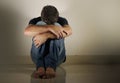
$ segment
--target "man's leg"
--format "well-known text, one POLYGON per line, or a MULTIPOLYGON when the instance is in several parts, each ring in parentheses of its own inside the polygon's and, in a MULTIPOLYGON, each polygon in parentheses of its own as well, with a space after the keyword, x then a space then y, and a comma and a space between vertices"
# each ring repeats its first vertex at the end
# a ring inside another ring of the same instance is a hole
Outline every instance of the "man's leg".
MULTIPOLYGON (((61 39, 57 40, 52 40, 46 43, 46 41, 44 45, 45 45, 44 47, 45 63, 46 70, 46 74, 48 78, 53 77, 55 76, 55 72, 56 68, 59 64, 63 63, 63 62, 65 58, 65 52, 64 39, 61 39)), ((44 57, 39 57, 38 62, 37 60, 38 65, 41 61, 41 59, 42 61, 44 57)), ((44 22, 39 22, 38 25, 41 24, 45 25, 44 22)), ((55 25, 61 26, 57 23, 55 25)))
POLYGON ((65 39, 61 39, 57 40, 52 40, 50 41, 49 54, 45 56, 45 62, 46 70, 46 74, 47 78, 51 78, 56 76, 55 75, 56 67, 60 65, 62 63, 63 63, 66 57, 65 49, 64 40, 65 39))
MULTIPOLYGON (((57 67, 58 66, 65 61, 66 57, 66 52, 64 43, 64 39, 57 39, 59 40, 56 39, 54 40, 52 40, 50 41, 49 54, 45 56, 45 60, 46 72, 47 78, 55 77, 56 66, 57 67)), ((60 24, 56 23, 55 24, 55 25, 60 26, 62 26, 60 24)))
MULTIPOLYGON (((36 70, 35 75, 36 78, 41 77, 44 75, 45 75, 45 70, 44 57, 45 48, 45 44, 42 44, 40 47, 36 48, 36 46, 35 46, 32 38, 32 42, 31 55, 32 61, 34 62, 36 66, 36 70)), ((46 23, 42 21, 41 21, 36 24, 37 25, 45 25, 46 23)))
MULTIPOLYGON (((51 66, 53 66, 54 70, 56 69, 56 65, 61 64, 59 63, 63 61, 60 60, 64 59, 61 57, 65 57, 65 52, 64 39, 63 39, 56 40, 58 39, 49 41, 50 45, 50 47, 45 45, 49 43, 46 41, 44 45, 43 43, 42 47, 41 45, 39 49, 34 46, 35 45, 32 46, 34 50, 35 48, 36 50, 32 53, 36 52, 35 53, 38 53, 33 55, 37 55, 37 60, 36 65, 37 63, 37 68, 41 66, 41 64, 38 63, 42 63, 42 65, 43 67, 43 61, 42 61, 44 57, 42 56, 45 55, 43 56, 47 55, 46 51, 47 53, 49 49, 49 54, 52 56, 49 57, 48 55, 48 59, 51 58, 49 59, 53 61, 49 61, 47 62, 52 62, 53 64, 51 66), (54 64, 55 63, 53 62, 58 62, 56 63, 54 64), (38 52, 35 51, 37 50, 38 52), (60 55, 62 56, 59 56, 60 55)), ((40 21, 35 25, 46 25, 46 23, 42 21, 40 21)), ((58 23, 55 23, 55 25, 60 26, 62 26, 58 23)), ((33 56, 33 59, 35 57, 36 59, 36 56, 33 56)), ((45 65, 49 65, 46 63, 45 61, 45 65)), ((34 59, 33 61, 35 62, 34 59)))
POLYGON ((45 45, 43 44, 38 48, 37 49, 32 41, 31 55, 32 60, 35 64, 36 65, 36 69, 34 77, 38 78, 40 76, 41 78, 41 76, 45 75, 44 61, 44 57, 43 53, 44 51, 45 45))
MULTIPOLYGON (((38 67, 42 67, 40 66, 44 67, 44 65, 43 58, 44 58, 43 55, 44 57, 43 53, 44 55, 45 44, 42 44, 40 47, 36 48, 36 47, 33 40, 34 39, 33 37, 32 42, 31 53, 31 57, 33 61, 36 65, 36 69, 38 69, 38 67)), ((46 25, 46 23, 42 21, 40 21, 35 25, 46 25)))

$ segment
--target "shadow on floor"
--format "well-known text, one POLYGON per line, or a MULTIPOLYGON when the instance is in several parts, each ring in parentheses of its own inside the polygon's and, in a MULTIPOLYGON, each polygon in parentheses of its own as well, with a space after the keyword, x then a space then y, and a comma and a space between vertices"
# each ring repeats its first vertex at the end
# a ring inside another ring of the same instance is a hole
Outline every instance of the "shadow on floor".
POLYGON ((58 67, 56 71, 56 77, 51 79, 37 79, 33 77, 34 72, 32 73, 31 78, 31 83, 66 83, 66 72, 64 68, 60 67, 58 67))

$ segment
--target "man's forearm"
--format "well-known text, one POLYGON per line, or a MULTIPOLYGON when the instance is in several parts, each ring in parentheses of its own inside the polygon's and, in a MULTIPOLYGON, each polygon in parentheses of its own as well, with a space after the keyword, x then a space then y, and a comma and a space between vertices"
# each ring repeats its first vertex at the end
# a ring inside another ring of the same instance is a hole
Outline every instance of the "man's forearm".
POLYGON ((50 34, 49 35, 50 35, 50 38, 56 38, 56 35, 58 39, 58 35, 59 35, 59 33, 57 33, 59 30, 63 29, 63 31, 60 31, 62 35, 62 38, 64 38, 72 34, 72 30, 71 30, 70 26, 67 25, 66 26, 60 27, 59 26, 55 26, 55 25, 43 25, 43 26, 38 26, 38 25, 28 25, 28 27, 25 29, 24 34, 28 36, 34 36, 38 34, 46 33, 46 32, 49 32, 50 34), (56 31, 56 33, 54 33, 52 31, 56 31), (51 33, 50 33, 51 32, 51 33))
POLYGON ((36 25, 28 25, 25 30, 24 33, 25 35, 30 36, 35 36, 36 34, 48 32, 49 30, 47 25, 42 26, 36 25))
POLYGON ((65 25, 64 27, 63 25, 63 34, 64 32, 63 36, 64 38, 70 36, 72 34, 72 30, 70 26, 69 25, 65 25))
MULTIPOLYGON (((48 33, 44 33, 42 34, 47 34, 48 39, 58 39, 53 33, 49 32, 48 33)), ((63 32, 62 35, 63 33, 63 37, 61 38, 64 38, 68 36, 67 34, 63 32)), ((60 38, 59 37, 59 39, 60 39, 60 38)))
POLYGON ((50 26, 49 31, 55 35, 56 35, 58 39, 60 38, 64 38, 70 36, 72 34, 72 30, 70 26, 68 25, 60 26, 52 25, 54 26, 50 26))
POLYGON ((57 39, 57 38, 53 33, 49 32, 45 33, 42 34, 46 34, 48 40, 49 39, 57 39))

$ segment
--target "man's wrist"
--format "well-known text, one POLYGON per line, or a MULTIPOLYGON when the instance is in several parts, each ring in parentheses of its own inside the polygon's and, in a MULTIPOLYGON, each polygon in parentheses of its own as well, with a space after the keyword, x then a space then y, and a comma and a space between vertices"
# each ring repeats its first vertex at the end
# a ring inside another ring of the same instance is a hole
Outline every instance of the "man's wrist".
POLYGON ((45 34, 48 39, 55 39, 57 37, 55 35, 50 32, 49 32, 45 34))
POLYGON ((48 25, 46 26, 47 30, 51 32, 51 30, 53 30, 52 26, 53 27, 55 26, 53 25, 48 25))

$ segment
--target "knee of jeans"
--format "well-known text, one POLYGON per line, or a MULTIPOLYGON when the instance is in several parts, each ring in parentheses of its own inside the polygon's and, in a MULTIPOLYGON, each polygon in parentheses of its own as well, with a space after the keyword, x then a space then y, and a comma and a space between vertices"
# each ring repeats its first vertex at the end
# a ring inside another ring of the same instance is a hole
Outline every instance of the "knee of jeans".
POLYGON ((55 40, 55 44, 60 47, 64 47, 64 39, 58 39, 60 40, 55 40))
MULTIPOLYGON (((47 24, 43 21, 39 21, 39 23, 38 21, 36 25, 45 25, 47 24)), ((59 23, 55 22, 54 25, 59 26, 61 26, 59 23)))
POLYGON ((39 23, 38 21, 36 25, 46 25, 46 23, 42 21, 39 21, 39 23))
POLYGON ((56 22, 56 23, 53 24, 57 26, 62 26, 60 24, 56 22))
POLYGON ((58 54, 59 55, 63 52, 65 48, 64 41, 62 40, 55 40, 54 43, 54 45, 53 45, 56 50, 56 51, 58 54))

